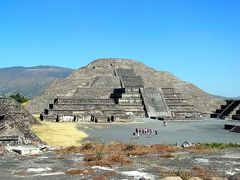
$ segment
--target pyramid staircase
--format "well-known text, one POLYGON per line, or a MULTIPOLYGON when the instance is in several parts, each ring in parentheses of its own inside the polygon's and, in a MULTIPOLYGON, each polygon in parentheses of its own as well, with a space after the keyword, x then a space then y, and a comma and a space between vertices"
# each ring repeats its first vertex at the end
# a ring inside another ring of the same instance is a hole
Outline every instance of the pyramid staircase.
POLYGON ((110 96, 110 98, 114 99, 114 102, 119 106, 121 110, 125 112, 126 115, 133 116, 141 116, 145 117, 146 114, 144 108, 143 101, 141 96, 140 91, 138 88, 132 89, 118 88, 120 89, 114 89, 114 91, 110 96))
POLYGON ((240 120, 240 108, 238 108, 238 111, 237 109, 236 114, 232 115, 232 119, 235 120, 240 120))
POLYGON ((164 99, 168 107, 170 112, 171 112, 171 116, 168 118, 190 118, 199 117, 200 114, 201 113, 195 110, 194 109, 194 105, 189 104, 187 103, 187 99, 183 97, 181 93, 175 92, 175 89, 172 87, 163 87, 165 88, 161 88, 164 99))
MULTIPOLYGON (((89 99, 79 98, 76 96, 67 97, 54 99, 52 104, 40 114, 40 119, 52 120, 59 121, 85 121, 106 122, 110 122, 128 118, 131 116, 145 116, 145 112, 139 88, 144 86, 143 85, 141 78, 135 75, 135 72, 131 69, 117 69, 113 72, 119 77, 121 88, 116 88, 112 90, 112 94, 111 92, 108 99, 89 99)), ((105 89, 98 89, 101 90, 103 91, 105 89)), ((75 90, 79 92, 79 89, 75 90)))
POLYGON ((239 110, 236 110, 239 106, 240 105, 240 100, 226 100, 226 104, 225 105, 221 105, 221 108, 220 109, 216 109, 216 111, 210 115, 211 118, 226 119, 227 117, 230 117, 233 112, 236 110, 236 114, 235 115, 232 115, 232 118, 236 120, 240 120, 240 109, 239 110))

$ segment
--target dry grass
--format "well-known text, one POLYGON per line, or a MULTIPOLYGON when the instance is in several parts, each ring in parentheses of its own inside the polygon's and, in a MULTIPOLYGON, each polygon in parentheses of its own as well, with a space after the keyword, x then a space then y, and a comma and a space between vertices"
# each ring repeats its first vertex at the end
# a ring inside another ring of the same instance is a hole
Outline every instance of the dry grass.
POLYGON ((94 144, 88 143, 82 146, 73 146, 61 149, 55 151, 61 154, 81 153, 85 154, 84 159, 84 165, 87 166, 107 166, 111 167, 113 165, 131 165, 132 163, 128 158, 128 156, 138 156, 142 155, 155 153, 159 153, 163 152, 166 153, 165 157, 173 157, 174 155, 170 153, 177 152, 178 148, 173 146, 167 145, 151 145, 147 146, 143 145, 127 144, 94 144))
POLYGON ((163 158, 174 158, 176 156, 174 154, 170 153, 163 153, 165 154, 161 154, 160 157, 163 158))
POLYGON ((31 100, 29 100, 21 104, 23 107, 27 108, 27 107, 30 103, 31 100))
POLYGON ((193 146, 185 149, 188 151, 194 153, 202 154, 206 153, 210 153, 213 152, 213 148, 211 148, 201 144, 193 146))
POLYGON ((87 137, 87 134, 78 130, 77 131, 76 125, 77 127, 77 123, 64 123, 48 122, 44 121, 37 125, 33 125, 31 128, 34 133, 43 141, 47 143, 48 145, 59 146, 65 146, 80 145, 82 140, 87 137))
POLYGON ((117 154, 114 154, 110 155, 105 155, 101 156, 95 155, 85 155, 84 160, 84 165, 87 166, 106 166, 110 167, 114 165, 131 165, 132 163, 131 161, 122 155, 117 154))
POLYGON ((173 153, 179 150, 177 147, 169 145, 151 145, 147 146, 143 145, 127 144, 93 144, 89 143, 82 146, 73 146, 65 148, 56 151, 59 153, 69 154, 74 153, 93 154, 97 152, 100 152, 104 154, 116 154, 129 155, 127 156, 134 155, 141 155, 153 153, 158 153, 162 152, 167 153, 173 153))

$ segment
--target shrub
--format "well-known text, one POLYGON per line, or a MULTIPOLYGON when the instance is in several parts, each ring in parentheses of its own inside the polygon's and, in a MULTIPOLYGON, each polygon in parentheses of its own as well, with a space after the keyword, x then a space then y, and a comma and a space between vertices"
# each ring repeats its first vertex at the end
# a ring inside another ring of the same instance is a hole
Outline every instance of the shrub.
POLYGON ((27 102, 29 99, 26 98, 19 93, 18 93, 8 96, 16 100, 17 102, 22 103, 27 102))

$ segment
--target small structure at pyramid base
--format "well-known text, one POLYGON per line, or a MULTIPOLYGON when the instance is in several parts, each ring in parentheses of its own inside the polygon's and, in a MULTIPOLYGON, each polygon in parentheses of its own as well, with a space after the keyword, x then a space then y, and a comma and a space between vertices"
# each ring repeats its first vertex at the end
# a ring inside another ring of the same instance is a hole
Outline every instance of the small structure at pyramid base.
POLYGON ((33 142, 41 142, 39 138, 32 133, 30 129, 30 124, 37 123, 37 122, 33 116, 18 103, 14 100, 10 98, 2 97, 0 97, 0 144, 7 145, 17 145, 30 144, 33 142))
POLYGON ((217 109, 212 113, 210 117, 213 118, 223 119, 227 119, 240 120, 240 100, 230 99, 228 100, 226 100, 224 105, 221 105, 221 107, 217 109))
POLYGON ((142 117, 146 117, 158 119, 191 119, 200 118, 205 115, 209 116, 211 110, 218 106, 222 101, 214 98, 197 88, 184 82, 165 72, 159 72, 147 67, 140 63, 130 60, 106 59, 100 59, 80 69, 62 81, 53 83, 43 94, 39 99, 33 100, 32 103, 37 101, 39 102, 44 101, 44 106, 49 105, 40 115, 40 120, 49 120, 58 122, 69 121, 109 122, 126 121, 130 121, 132 116, 142 117), (208 103, 206 106, 204 103, 208 103))

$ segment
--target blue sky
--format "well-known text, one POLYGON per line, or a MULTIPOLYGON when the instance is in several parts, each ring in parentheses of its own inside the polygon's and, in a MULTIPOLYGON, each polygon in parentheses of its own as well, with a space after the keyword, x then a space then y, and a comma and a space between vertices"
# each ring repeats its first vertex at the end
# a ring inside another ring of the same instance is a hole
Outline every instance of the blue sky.
POLYGON ((51 65, 78 68, 85 65, 98 58, 107 57, 118 57, 136 59, 158 70, 167 70, 183 80, 193 83, 209 93, 226 96, 240 96, 240 80, 239 76, 240 68, 240 1, 227 0, 124 0, 30 0, 8 0, 0 2, 0 67, 20 66, 51 65))

